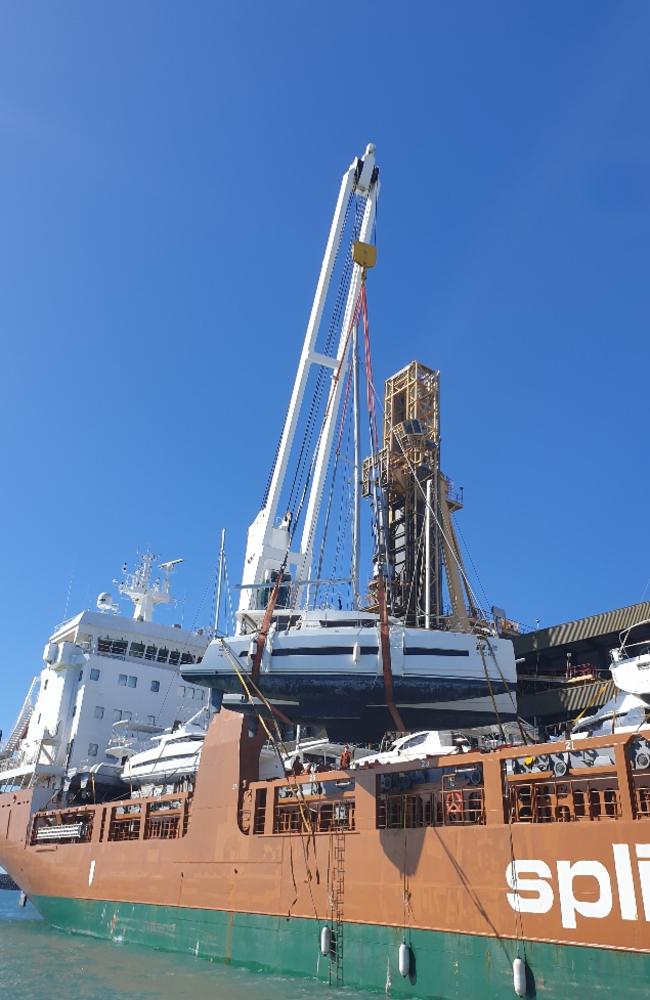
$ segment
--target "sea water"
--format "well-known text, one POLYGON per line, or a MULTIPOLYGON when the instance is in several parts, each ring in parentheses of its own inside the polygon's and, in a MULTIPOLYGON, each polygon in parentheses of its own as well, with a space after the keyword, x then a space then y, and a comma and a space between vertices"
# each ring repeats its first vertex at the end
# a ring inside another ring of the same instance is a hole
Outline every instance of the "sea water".
POLYGON ((317 981, 292 979, 251 972, 197 958, 61 932, 45 923, 29 902, 24 909, 18 907, 18 892, 0 891, 0 998, 9 1000, 168 1000, 321 1000, 369 1000, 372 994, 344 989, 334 990, 317 981))

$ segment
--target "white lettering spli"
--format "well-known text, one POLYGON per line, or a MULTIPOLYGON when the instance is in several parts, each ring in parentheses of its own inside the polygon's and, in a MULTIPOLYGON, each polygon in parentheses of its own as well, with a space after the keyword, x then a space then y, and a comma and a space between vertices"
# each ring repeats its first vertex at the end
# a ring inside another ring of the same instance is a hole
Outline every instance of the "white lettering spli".
POLYGON ((637 897, 637 883, 640 887, 644 919, 650 923, 650 844, 636 844, 632 850, 628 844, 612 844, 612 869, 600 861, 587 859, 572 861, 560 859, 555 862, 555 874, 548 863, 537 859, 524 859, 513 861, 506 867, 505 876, 507 884, 512 891, 505 894, 509 904, 515 911, 522 913, 541 914, 550 912, 558 897, 562 925, 568 929, 576 929, 578 917, 590 919, 604 919, 612 913, 615 898, 621 919, 628 921, 639 920, 639 901, 637 897))

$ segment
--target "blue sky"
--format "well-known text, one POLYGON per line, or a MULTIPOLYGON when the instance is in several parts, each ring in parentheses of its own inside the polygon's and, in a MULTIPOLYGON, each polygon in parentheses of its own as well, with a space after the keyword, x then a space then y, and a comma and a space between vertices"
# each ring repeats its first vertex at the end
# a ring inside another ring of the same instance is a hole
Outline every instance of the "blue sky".
POLYGON ((379 264, 369 288, 376 377, 382 379, 415 358, 442 370, 444 468, 465 490, 466 508, 458 520, 488 599, 525 623, 551 623, 639 600, 650 576, 647 541, 650 171, 648 120, 650 7, 644 2, 591 3, 377 3, 360 8, 340 3, 65 3, 4 5, 0 14, 0 397, 3 663, 0 727, 9 728, 53 626, 68 611, 89 607, 139 547, 187 560, 175 579, 181 605, 170 616, 190 625, 207 619, 220 528, 228 528, 231 576, 238 580, 246 528, 256 512, 282 421, 341 173, 368 141, 376 142, 383 182, 378 225, 379 264))

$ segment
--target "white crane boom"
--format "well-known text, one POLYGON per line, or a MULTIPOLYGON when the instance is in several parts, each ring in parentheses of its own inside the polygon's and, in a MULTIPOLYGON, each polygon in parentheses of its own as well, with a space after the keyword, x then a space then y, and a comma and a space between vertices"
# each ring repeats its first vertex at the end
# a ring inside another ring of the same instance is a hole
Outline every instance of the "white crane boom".
POLYGON ((319 512, 340 401, 342 380, 336 376, 348 347, 348 332, 361 282, 361 268, 355 263, 352 271, 336 357, 317 353, 315 348, 345 222, 348 203, 352 193, 366 199, 359 240, 368 241, 374 220, 379 184, 373 145, 369 143, 363 156, 354 160, 343 176, 336 206, 324 254, 294 385, 265 505, 249 528, 243 572, 239 611, 255 608, 260 585, 269 579, 269 572, 281 568, 288 548, 292 511, 276 526, 278 510, 310 370, 313 365, 326 366, 331 369, 331 380, 324 426, 320 435, 299 551, 289 553, 287 567, 295 566, 296 578, 305 580, 311 568, 314 534, 319 512))

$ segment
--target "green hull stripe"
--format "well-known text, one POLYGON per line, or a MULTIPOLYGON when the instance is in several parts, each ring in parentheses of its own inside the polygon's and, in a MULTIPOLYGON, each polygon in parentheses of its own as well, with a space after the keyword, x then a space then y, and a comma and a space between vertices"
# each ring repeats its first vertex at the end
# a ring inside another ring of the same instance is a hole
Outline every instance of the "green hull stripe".
MULTIPOLYGON (((47 921, 60 928, 132 944, 192 954, 252 969, 288 975, 328 980, 329 959, 319 956, 320 923, 312 919, 118 902, 70 899, 39 896, 31 900, 47 921)), ((343 979, 346 986, 385 992, 390 977, 390 996, 444 1000, 479 996, 484 1000, 499 1000, 514 997, 512 963, 518 951, 514 940, 436 931, 413 930, 408 937, 413 959, 412 975, 404 980, 398 972, 398 951, 402 938, 402 929, 365 924, 344 924, 343 979)), ((627 1000, 647 999, 650 986, 650 955, 568 945, 528 942, 525 946, 529 977, 528 996, 542 995, 546 1000, 561 1000, 589 989, 616 997, 624 994, 627 1000)))

